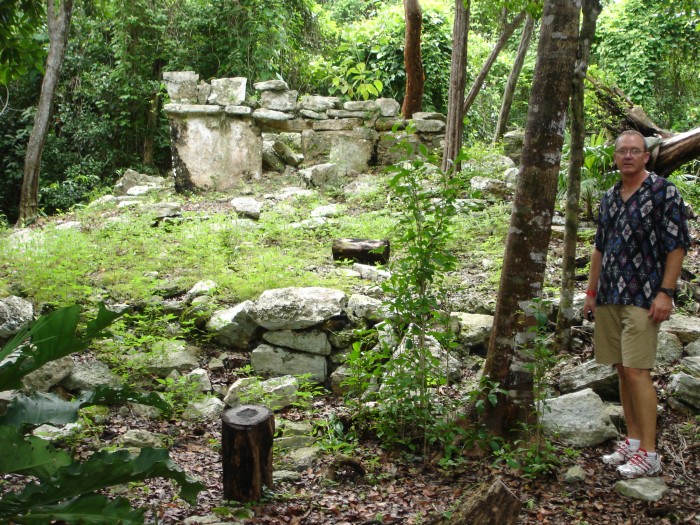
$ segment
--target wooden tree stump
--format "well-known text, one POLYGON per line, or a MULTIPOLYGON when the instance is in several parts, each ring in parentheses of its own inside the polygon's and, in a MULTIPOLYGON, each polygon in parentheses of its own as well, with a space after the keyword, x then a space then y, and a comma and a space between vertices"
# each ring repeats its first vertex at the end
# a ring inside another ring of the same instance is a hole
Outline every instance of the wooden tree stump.
POLYGON ((388 240, 354 239, 345 238, 333 240, 332 255, 334 260, 348 259, 354 261, 364 264, 387 264, 390 256, 390 244, 388 240))
POLYGON ((242 405, 225 411, 222 415, 222 440, 223 486, 224 499, 245 502, 259 500, 262 495, 262 485, 272 486, 273 437, 275 428, 274 415, 268 408, 256 405, 242 405))
POLYGON ((448 521, 449 525, 516 525, 522 506, 521 502, 500 479, 496 479, 491 485, 484 484, 459 507, 448 521))

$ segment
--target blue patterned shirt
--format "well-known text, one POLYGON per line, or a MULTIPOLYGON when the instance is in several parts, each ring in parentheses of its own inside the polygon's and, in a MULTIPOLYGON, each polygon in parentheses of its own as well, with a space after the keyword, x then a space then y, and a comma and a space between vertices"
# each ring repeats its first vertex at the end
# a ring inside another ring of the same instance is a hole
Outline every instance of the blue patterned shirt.
POLYGON ((667 254, 681 246, 687 251, 690 245, 685 208, 681 195, 672 183, 651 172, 641 186, 626 202, 621 199, 621 181, 606 192, 601 202, 594 246, 603 254, 597 299, 597 305, 613 304, 632 305, 649 309, 662 282, 667 254))

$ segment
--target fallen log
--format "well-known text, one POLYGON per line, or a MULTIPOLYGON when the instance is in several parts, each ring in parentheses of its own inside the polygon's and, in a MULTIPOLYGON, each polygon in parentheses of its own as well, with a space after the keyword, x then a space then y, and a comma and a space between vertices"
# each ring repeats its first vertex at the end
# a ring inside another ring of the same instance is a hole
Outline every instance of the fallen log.
POLYGON ((245 502, 260 500, 262 494, 262 484, 272 487, 273 438, 275 427, 273 412, 266 407, 254 405, 242 405, 225 411, 222 415, 222 442, 223 488, 224 499, 245 502))

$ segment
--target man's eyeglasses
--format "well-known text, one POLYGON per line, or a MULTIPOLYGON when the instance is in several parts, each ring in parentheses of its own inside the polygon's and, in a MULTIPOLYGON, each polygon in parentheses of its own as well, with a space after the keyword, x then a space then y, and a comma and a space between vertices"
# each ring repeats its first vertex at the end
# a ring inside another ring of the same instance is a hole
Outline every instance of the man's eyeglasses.
POLYGON ((615 151, 615 155, 616 154, 620 156, 625 157, 628 153, 635 157, 636 157, 640 155, 645 152, 644 151, 638 148, 634 148, 630 149, 622 148, 624 149, 619 149, 615 151))

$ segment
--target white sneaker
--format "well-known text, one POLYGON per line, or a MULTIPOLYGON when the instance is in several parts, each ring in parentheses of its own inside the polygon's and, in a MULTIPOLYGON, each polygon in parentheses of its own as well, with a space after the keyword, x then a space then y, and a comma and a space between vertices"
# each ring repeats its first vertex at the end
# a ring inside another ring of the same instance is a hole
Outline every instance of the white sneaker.
POLYGON ((618 474, 624 478, 638 478, 648 476, 652 476, 661 472, 661 458, 659 454, 655 454, 655 459, 648 455, 646 451, 640 448, 627 463, 620 465, 617 469, 618 474))
POLYGON ((632 448, 632 447, 627 439, 617 442, 617 447, 614 452, 602 456, 603 463, 610 465, 620 465, 630 460, 638 450, 638 448, 632 448))

